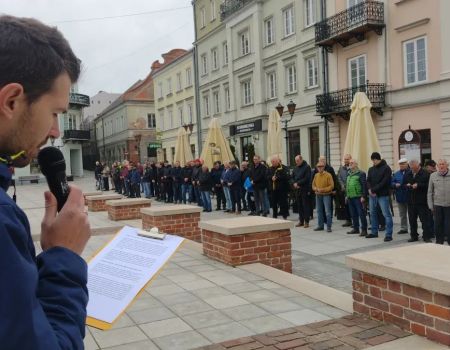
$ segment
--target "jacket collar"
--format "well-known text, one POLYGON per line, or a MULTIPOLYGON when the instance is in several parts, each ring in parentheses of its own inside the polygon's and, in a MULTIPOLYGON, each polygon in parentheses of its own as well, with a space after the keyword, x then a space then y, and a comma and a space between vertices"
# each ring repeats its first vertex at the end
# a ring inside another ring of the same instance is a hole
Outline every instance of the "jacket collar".
POLYGON ((7 191, 11 183, 12 174, 11 173, 7 165, 5 164, 0 164, 0 187, 7 191))

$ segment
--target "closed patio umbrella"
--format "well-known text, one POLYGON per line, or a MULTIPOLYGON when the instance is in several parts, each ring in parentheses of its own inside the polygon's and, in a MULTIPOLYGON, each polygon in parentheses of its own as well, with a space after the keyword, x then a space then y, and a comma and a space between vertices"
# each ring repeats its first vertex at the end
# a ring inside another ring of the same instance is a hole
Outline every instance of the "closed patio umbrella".
POLYGON ((364 92, 357 92, 354 97, 351 107, 351 112, 349 125, 345 141, 344 154, 350 154, 353 158, 357 159, 360 169, 366 172, 372 164, 370 157, 373 152, 380 152, 380 147, 370 111, 372 106, 367 96, 364 92))
POLYGON ((268 155, 267 161, 270 165, 270 159, 274 156, 278 156, 281 160, 282 152, 282 138, 281 131, 280 118, 279 114, 277 110, 273 110, 269 115, 268 126, 267 150, 267 157, 268 155))
POLYGON ((229 144, 224 135, 219 121, 217 118, 212 118, 206 138, 204 142, 203 149, 200 158, 204 160, 204 164, 211 168, 212 168, 214 162, 219 161, 224 162, 234 160, 234 157, 231 151, 229 144))
POLYGON ((183 167, 187 162, 192 160, 193 158, 192 152, 189 144, 188 135, 184 127, 180 127, 177 134, 177 139, 175 149, 174 162, 179 161, 181 166, 183 167))

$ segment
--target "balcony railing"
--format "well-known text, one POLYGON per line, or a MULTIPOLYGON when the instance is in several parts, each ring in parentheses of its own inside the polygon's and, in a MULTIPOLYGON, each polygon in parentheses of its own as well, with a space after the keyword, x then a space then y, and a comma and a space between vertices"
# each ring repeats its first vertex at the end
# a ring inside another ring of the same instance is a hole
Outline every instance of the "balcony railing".
POLYGON ((316 110, 317 114, 323 117, 331 117, 331 115, 337 115, 347 119, 349 118, 351 110, 351 106, 355 93, 361 91, 366 93, 372 105, 373 110, 380 115, 382 115, 385 104, 385 84, 373 84, 368 82, 365 84, 357 87, 340 90, 327 93, 316 96, 316 110))
POLYGON ((253 2, 255 0, 225 0, 220 6, 220 11, 221 21, 222 21, 229 16, 242 8, 249 3, 253 2))
POLYGON ((81 94, 75 93, 70 93, 69 100, 69 104, 73 104, 78 105, 85 107, 90 105, 90 100, 89 96, 81 94))
POLYGON ((339 43, 343 46, 347 46, 350 39, 355 38, 359 41, 363 40, 366 33, 372 30, 376 32, 378 35, 382 35, 382 30, 385 25, 384 20, 384 3, 372 0, 367 0, 322 21, 315 24, 315 41, 316 45, 324 46, 330 48, 334 43, 339 43))
POLYGON ((90 131, 88 130, 64 130, 64 134, 63 137, 65 141, 75 140, 82 141, 86 141, 90 140, 90 131))

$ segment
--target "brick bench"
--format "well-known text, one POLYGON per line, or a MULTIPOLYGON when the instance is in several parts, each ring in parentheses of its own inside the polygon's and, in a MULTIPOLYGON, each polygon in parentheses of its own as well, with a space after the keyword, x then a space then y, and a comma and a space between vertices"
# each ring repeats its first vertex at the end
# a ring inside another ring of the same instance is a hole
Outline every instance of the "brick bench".
POLYGON ((224 219, 200 222, 200 227, 202 230, 202 235, 203 251, 206 256, 232 266, 254 263, 262 263, 290 273, 292 272, 291 245, 290 229, 294 227, 294 223, 290 221, 255 216, 251 217, 241 217, 230 219, 224 219))
POLYGON ((105 202, 108 200, 121 199, 123 198, 123 196, 118 194, 107 194, 105 195, 100 195, 88 196, 86 197, 88 208, 88 210, 93 212, 100 211, 104 211, 106 210, 106 206, 105 202))
POLYGON ((123 198, 125 199, 107 200, 105 203, 108 214, 109 219, 114 221, 132 219, 141 219, 141 208, 146 208, 151 206, 151 200, 146 198, 123 198))
POLYGON ((189 205, 162 205, 149 208, 141 209, 143 229, 149 229, 153 227, 158 227, 159 230, 163 232, 180 236, 194 241, 201 242, 201 231, 199 226, 201 207, 189 205))
POLYGON ((353 255, 346 257, 347 263, 353 270, 353 304, 355 313, 367 315, 372 318, 389 324, 393 324, 407 331, 449 346, 450 340, 450 247, 432 244, 420 244, 353 255))
POLYGON ((85 197, 91 196, 102 195, 103 192, 101 191, 93 191, 91 192, 83 192, 83 196, 85 201, 85 205, 88 205, 87 200, 87 198, 85 197))

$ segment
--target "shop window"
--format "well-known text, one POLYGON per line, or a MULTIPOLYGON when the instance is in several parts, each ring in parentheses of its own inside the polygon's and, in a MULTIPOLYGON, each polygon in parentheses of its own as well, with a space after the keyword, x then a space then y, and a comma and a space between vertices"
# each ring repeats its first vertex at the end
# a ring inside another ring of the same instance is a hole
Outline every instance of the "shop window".
POLYGON ((294 166, 295 164, 295 156, 300 154, 300 131, 298 130, 293 130, 288 132, 289 155, 289 161, 288 166, 294 166))
POLYGON ((251 136, 243 136, 245 137, 241 137, 241 148, 242 150, 241 155, 242 161, 249 161, 250 158, 251 160, 254 154, 254 148, 254 147, 252 143, 252 139, 251 136), (250 153, 252 153, 253 151, 253 154, 250 153), (251 158, 249 157, 252 156, 251 158))
POLYGON ((319 131, 319 127, 311 127, 313 128, 309 128, 309 132, 310 152, 310 164, 312 167, 315 166, 316 162, 317 162, 319 157, 320 157, 320 148, 319 131))

